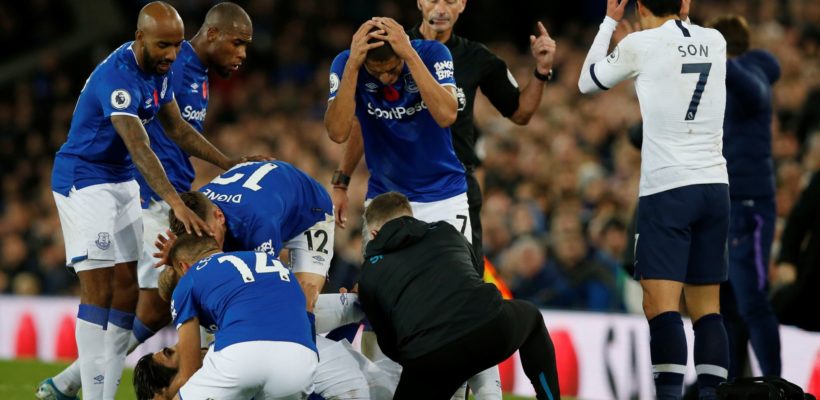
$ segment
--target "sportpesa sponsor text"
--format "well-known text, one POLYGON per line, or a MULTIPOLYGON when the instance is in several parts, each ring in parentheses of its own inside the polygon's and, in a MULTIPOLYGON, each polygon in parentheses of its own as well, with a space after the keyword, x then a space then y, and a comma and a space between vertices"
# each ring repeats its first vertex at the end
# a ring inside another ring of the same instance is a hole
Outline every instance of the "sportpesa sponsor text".
POLYGON ((191 105, 186 105, 182 111, 182 116, 185 120, 192 121, 196 121, 203 122, 206 117, 207 111, 206 107, 199 110, 194 110, 191 105))
POLYGON ((400 106, 384 109, 375 106, 369 101, 367 105, 367 113, 377 118, 390 120, 395 119, 400 120, 407 116, 411 116, 423 110, 426 110, 428 107, 424 101, 421 101, 411 106, 405 107, 400 106))

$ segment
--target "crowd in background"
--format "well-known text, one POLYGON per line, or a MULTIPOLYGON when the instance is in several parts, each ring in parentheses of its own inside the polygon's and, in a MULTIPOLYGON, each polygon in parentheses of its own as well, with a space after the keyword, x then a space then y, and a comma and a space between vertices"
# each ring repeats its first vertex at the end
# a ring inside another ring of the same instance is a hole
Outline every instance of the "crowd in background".
MULTIPOLYGON (((478 147, 483 158, 484 194, 483 224, 485 253, 516 297, 527 299, 542 307, 603 311, 634 310, 629 296, 630 277, 623 267, 628 249, 629 227, 637 200, 641 155, 629 139, 629 130, 640 124, 640 113, 632 84, 623 84, 601 95, 580 97, 577 85, 579 70, 605 8, 604 1, 582 1, 558 15, 552 2, 469 1, 455 33, 487 43, 508 65, 520 84, 532 78, 533 61, 526 49, 529 31, 540 17, 558 44, 554 80, 546 85, 541 107, 527 126, 517 126, 500 116, 480 95, 475 108, 475 119, 482 135, 478 147)), ((227 154, 267 154, 294 164, 328 186, 343 147, 328 140, 322 119, 327 103, 329 65, 336 53, 348 47, 357 24, 373 15, 392 16, 408 28, 420 19, 414 1, 347 0, 343 1, 240 1, 254 20, 253 44, 243 71, 229 81, 212 77, 205 135, 227 154)), ((0 6, 0 42, 13 44, 3 57, 39 49, 39 65, 23 78, 0 83, 0 178, 0 293, 64 295, 77 293, 77 279, 65 266, 64 244, 49 182, 54 154, 65 139, 76 100, 84 81, 99 60, 132 35, 134 18, 141 4, 125 5, 120 11, 126 24, 121 34, 75 54, 63 55, 48 46, 48 38, 73 27, 66 13, 44 13, 35 25, 14 17, 44 10, 39 0, 15 10, 0 6)), ((775 86, 773 144, 777 175, 778 233, 811 172, 820 168, 820 151, 808 152, 807 138, 820 130, 820 2, 808 0, 709 1, 694 0, 691 18, 696 24, 727 13, 745 15, 753 29, 752 46, 772 51, 781 63, 783 76, 775 86)), ((336 230, 336 256, 330 275, 329 290, 352 284, 361 260, 360 218, 368 173, 362 162, 349 188, 351 207, 346 230, 336 230)), ((187 37, 192 37, 212 1, 170 1, 185 19, 187 37)), ((220 171, 197 161, 197 188, 220 171)))

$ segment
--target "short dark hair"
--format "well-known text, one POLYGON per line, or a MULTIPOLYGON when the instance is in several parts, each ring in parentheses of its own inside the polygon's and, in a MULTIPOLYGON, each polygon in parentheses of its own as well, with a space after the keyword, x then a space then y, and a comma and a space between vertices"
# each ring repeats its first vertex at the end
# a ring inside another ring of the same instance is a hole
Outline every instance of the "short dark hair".
POLYGON ((654 15, 658 17, 662 17, 670 15, 677 15, 680 13, 682 2, 681 0, 639 0, 643 6, 647 8, 654 15))
POLYGON ((170 368, 157 363, 153 358, 153 353, 149 353, 140 358, 135 367, 133 374, 133 383, 136 394, 138 400, 152 400, 155 394, 161 393, 163 389, 167 388, 177 373, 177 369, 170 368))
MULTIPOLYGON (((390 60, 397 56, 390 43, 384 41, 384 45, 368 50, 365 60, 375 62, 382 62, 390 60)), ((378 39, 372 38, 368 40, 368 44, 382 41, 378 39)), ((370 31, 371 32, 382 29, 377 27, 373 27, 370 31)))
POLYGON ((750 41, 750 32, 748 24, 744 17, 735 15, 725 15, 714 19, 708 22, 707 26, 718 30, 723 36, 727 43, 727 54, 730 56, 737 56, 743 54, 749 49, 750 41))
POLYGON ((186 233, 178 236, 168 254, 168 261, 172 267, 175 267, 178 261, 197 261, 192 259, 205 251, 212 249, 219 249, 219 245, 214 237, 208 236, 198 236, 194 234, 188 234, 186 233))
MULTIPOLYGON (((213 205, 213 204, 203 193, 196 191, 189 191, 180 194, 180 197, 186 206, 190 209, 200 218, 207 221, 207 215, 213 205)), ((185 225, 177 219, 172 208, 169 214, 169 225, 170 229, 175 235, 179 236, 186 233, 185 225)))
POLYGON ((367 229, 371 229, 379 227, 391 220, 404 215, 413 215, 409 200, 403 194, 396 192, 388 192, 375 197, 366 208, 364 216, 365 222, 367 229))

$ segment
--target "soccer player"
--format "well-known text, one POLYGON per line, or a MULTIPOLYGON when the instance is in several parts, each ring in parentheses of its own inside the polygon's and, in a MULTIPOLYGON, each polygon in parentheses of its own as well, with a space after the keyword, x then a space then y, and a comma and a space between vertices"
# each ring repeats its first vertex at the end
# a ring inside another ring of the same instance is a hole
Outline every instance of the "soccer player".
POLYGON ((708 24, 720 32, 727 41, 726 108, 723 143, 730 184, 731 214, 729 232, 729 281, 721 286, 721 297, 730 343, 730 359, 729 378, 735 378, 741 374, 747 346, 750 341, 764 376, 779 376, 781 372, 780 341, 778 322, 768 298, 768 263, 774 235, 776 214, 774 169, 771 144, 772 106, 772 86, 780 77, 780 65, 771 53, 761 50, 749 50, 750 31, 746 20, 738 16, 725 16, 712 21, 708 24), (740 317, 740 321, 732 321, 727 310, 740 317), (746 328, 735 327, 732 322, 743 324, 746 328))
MULTIPOLYGON (((392 19, 377 17, 364 23, 354 35, 350 49, 339 54, 331 64, 329 102, 325 117, 325 123, 330 138, 339 143, 345 142, 354 130, 361 129, 366 163, 371 174, 368 184, 367 200, 387 191, 398 191, 409 198, 416 214, 423 219, 444 220, 452 224, 463 233, 471 232, 466 192, 466 182, 464 168, 456 157, 448 127, 456 120, 457 102, 452 58, 446 47, 436 41, 409 40, 402 27, 392 19)), ((338 172, 334 180, 334 187, 347 184, 338 172)))
POLYGON ((383 352, 403 366, 394 399, 448 399, 468 377, 507 359, 519 348, 525 372, 533 385, 538 399, 560 399, 554 348, 539 310, 529 302, 518 300, 504 301, 494 284, 483 282, 475 270, 477 259, 465 237, 445 222, 426 223, 414 218, 407 198, 399 193, 391 192, 376 197, 365 210, 365 233, 369 238, 359 283, 359 297, 363 310, 371 323, 383 352))
POLYGON ((271 254, 251 251, 224 252, 214 238, 186 235, 177 238, 168 255, 172 266, 161 274, 161 284, 172 290, 171 309, 174 324, 179 334, 177 349, 180 369, 164 394, 165 398, 205 399, 211 398, 304 399, 312 390, 313 378, 318 362, 318 356, 307 311, 307 303, 316 299, 307 299, 289 270, 271 254), (200 350, 200 325, 215 333, 214 348, 202 360, 200 350))
MULTIPOLYGON (((416 3, 424 20, 407 33, 411 39, 435 40, 446 45, 453 58, 458 104, 457 120, 450 127, 456 156, 466 169, 467 194, 471 227, 472 245, 479 259, 479 275, 483 275, 484 262, 480 216, 482 197, 479 182, 481 159, 476 155, 475 146, 478 134, 473 122, 473 107, 478 88, 501 113, 517 125, 526 125, 540 104, 544 85, 552 76, 553 59, 556 49, 555 41, 551 39, 542 23, 538 23, 539 35, 530 37, 531 51, 535 60, 534 77, 521 89, 504 62, 484 45, 453 34, 454 26, 466 6, 466 0, 445 1, 420 0, 416 3)), ((339 170, 339 176, 347 182, 363 155, 361 132, 354 128, 347 143, 339 170)), ((347 185, 337 181, 332 194, 337 215, 336 222, 340 227, 344 224, 347 201, 347 185)))
MULTIPOLYGON (((334 229, 332 203, 325 189, 316 181, 290 164, 280 161, 267 162, 251 162, 238 165, 214 179, 199 190, 181 194, 183 201, 199 216, 206 221, 219 245, 227 251, 259 251, 277 258, 284 247, 289 250, 289 264, 308 298, 312 298, 321 291, 333 255, 334 229)), ((316 379, 316 391, 326 398, 359 399, 368 393, 366 378, 355 367, 355 359, 347 356, 328 339, 316 336, 320 359, 316 379)), ((176 234, 184 234, 184 227, 172 210, 170 214, 170 228, 176 234)), ((312 304, 308 302, 308 311, 312 313, 312 304)))
MULTIPOLYGON (((376 17, 363 23, 353 37, 351 47, 338 55, 331 65, 329 102, 325 117, 329 137, 340 144, 360 132, 367 166, 370 172, 367 196, 368 201, 381 193, 396 191, 408 197, 415 216, 424 221, 447 221, 472 242, 472 235, 464 167, 455 154, 452 137, 448 127, 454 123, 458 112, 458 106, 452 60, 449 50, 440 42, 428 40, 410 40, 401 25, 389 18, 376 17)), ((482 399, 501 399, 500 381, 497 368, 492 368, 469 381, 474 391, 484 393, 482 399)), ((335 192, 346 187, 349 180, 341 171, 337 171, 332 182, 335 192)), ((356 139, 352 139, 348 146, 354 146, 356 139)))
MULTIPOLYGON (((182 118, 202 133, 209 97, 208 71, 214 71, 222 77, 229 77, 245 59, 246 49, 252 38, 252 23, 245 11, 236 4, 225 2, 216 5, 209 10, 199 31, 190 41, 183 41, 171 69, 174 78, 170 82, 177 103, 182 112, 182 118)), ((167 232, 169 205, 153 191, 141 174, 136 174, 139 186, 144 228, 142 250, 137 267, 139 289, 139 298, 133 325, 127 322, 129 315, 123 315, 120 320, 126 328, 133 328, 131 336, 119 338, 129 340, 126 347, 129 352, 171 321, 168 304, 161 300, 156 291, 157 277, 161 269, 154 269, 153 264, 157 261, 152 255, 153 244, 158 234, 167 232)), ((189 191, 194 177, 194 170, 187 153, 167 136, 161 123, 155 119, 145 125, 152 149, 159 159, 169 180, 177 192, 189 191)), ((70 398, 75 396, 81 387, 79 362, 75 362, 54 378, 43 381, 38 389, 37 397, 41 399, 59 399, 61 395, 70 398)))
POLYGON ((86 82, 76 105, 67 140, 56 155, 52 177, 52 186, 66 244, 67 265, 77 271, 81 289, 81 303, 78 310, 77 339, 82 381, 86 399, 113 398, 124 358, 138 295, 136 268, 143 230, 140 212, 138 184, 134 180, 135 165, 150 186, 179 216, 187 231, 199 234, 210 233, 204 222, 185 206, 169 181, 158 159, 149 146, 149 140, 143 125, 158 117, 169 137, 188 153, 226 169, 240 161, 229 159, 215 148, 182 118, 173 94, 171 67, 183 40, 183 24, 175 9, 166 3, 155 2, 147 5, 139 12, 135 40, 122 45, 98 65, 86 82))
POLYGON ((695 339, 694 358, 700 397, 714 400, 717 385, 726 380, 728 364, 727 336, 719 310, 719 284, 728 278, 726 244, 729 222, 729 194, 726 162, 722 155, 722 132, 726 100, 726 42, 718 31, 682 22, 677 15, 688 15, 689 0, 637 0, 637 11, 643 30, 627 35, 607 57, 606 53, 613 32, 622 18, 627 1, 607 0, 607 12, 584 63, 578 86, 583 93, 603 91, 626 79, 634 78, 643 120, 643 139, 636 240, 635 274, 643 289, 643 306, 650 328, 650 349, 657 399, 679 399, 682 395, 682 383, 687 361, 687 348, 679 307, 681 293, 685 294, 686 306, 693 323, 695 339))

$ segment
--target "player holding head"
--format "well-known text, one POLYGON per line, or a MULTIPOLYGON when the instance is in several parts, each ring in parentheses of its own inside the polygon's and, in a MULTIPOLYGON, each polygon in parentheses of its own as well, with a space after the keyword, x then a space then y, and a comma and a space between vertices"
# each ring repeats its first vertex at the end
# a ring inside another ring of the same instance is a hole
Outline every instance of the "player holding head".
POLYGON ((138 295, 136 269, 143 230, 138 199, 138 186, 134 179, 135 166, 155 192, 174 209, 189 232, 208 234, 206 225, 184 205, 149 145, 144 125, 158 117, 170 138, 188 153, 226 169, 241 160, 230 160, 215 148, 182 118, 174 96, 172 67, 183 41, 183 24, 175 9, 164 2, 152 2, 140 11, 134 41, 122 45, 98 65, 87 81, 78 99, 67 140, 56 155, 52 177, 52 186, 65 239, 68 265, 78 272, 81 289, 81 303, 78 313, 77 338, 82 380, 86 399, 113 398, 124 359, 138 295))
POLYGON ((726 103, 726 42, 719 32, 682 21, 678 15, 688 15, 689 0, 637 0, 637 11, 643 30, 627 35, 607 57, 606 52, 613 32, 622 18, 627 1, 608 0, 606 17, 585 60, 578 86, 584 94, 605 90, 623 80, 634 78, 643 120, 643 136, 640 193, 637 221, 635 273, 643 288, 643 307, 650 326, 650 349, 656 388, 656 397, 660 399, 680 399, 687 358, 686 342, 679 310, 680 297, 683 292, 695 332, 694 358, 701 398, 714 399, 716 387, 727 378, 728 358, 727 339, 719 308, 719 284, 727 279, 726 241, 729 224, 729 192, 726 162, 722 155, 723 122, 726 103))
MULTIPOLYGON (((218 4, 210 9, 198 33, 189 41, 182 41, 170 73, 174 77, 169 82, 183 119, 201 133, 208 105, 209 93, 208 71, 215 71, 226 78, 240 66, 246 57, 246 49, 252 38, 252 23, 243 9, 235 4, 227 2, 218 4)), ((129 312, 121 314, 115 310, 117 329, 131 330, 132 334, 120 336, 119 346, 126 346, 129 353, 170 321, 169 306, 156 295, 156 279, 160 271, 153 268, 155 261, 151 254, 158 233, 164 233, 168 228, 168 218, 169 204, 152 189, 142 174, 136 174, 136 180, 139 185, 144 229, 142 238, 143 244, 137 267, 137 277, 140 290, 136 316, 129 312)), ((159 120, 153 119, 145 125, 152 151, 157 155, 173 188, 178 192, 189 191, 194 177, 194 170, 189 159, 189 154, 172 140, 159 120)), ((38 389, 37 398, 49 399, 75 396, 81 386, 79 361, 75 363, 52 379, 44 380, 38 389)))

